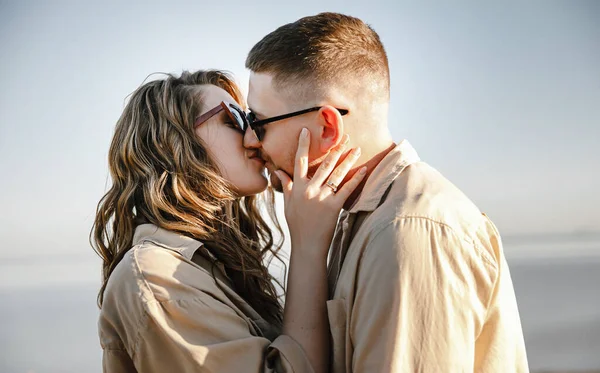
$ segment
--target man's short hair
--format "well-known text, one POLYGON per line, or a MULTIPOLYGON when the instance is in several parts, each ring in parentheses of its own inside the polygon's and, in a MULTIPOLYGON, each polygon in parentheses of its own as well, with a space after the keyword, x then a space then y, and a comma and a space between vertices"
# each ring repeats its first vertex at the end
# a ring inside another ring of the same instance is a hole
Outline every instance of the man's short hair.
POLYGON ((246 61, 246 68, 256 73, 268 73, 273 75, 273 82, 276 88, 283 89, 292 87, 296 91, 299 85, 305 85, 305 91, 322 92, 330 86, 345 88, 353 87, 373 91, 374 99, 381 98, 389 100, 389 69, 387 55, 378 34, 368 25, 358 18, 336 13, 323 13, 306 17, 280 27, 266 36, 251 49, 246 61))

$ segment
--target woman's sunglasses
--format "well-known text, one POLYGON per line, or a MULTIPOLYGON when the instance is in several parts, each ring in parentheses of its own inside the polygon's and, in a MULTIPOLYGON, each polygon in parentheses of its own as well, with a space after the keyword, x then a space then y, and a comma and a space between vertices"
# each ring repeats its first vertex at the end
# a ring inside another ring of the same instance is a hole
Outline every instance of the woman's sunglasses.
MULTIPOLYGON (((198 117, 195 122, 194 127, 195 128, 220 112, 224 110, 230 118, 239 128, 244 133, 249 126, 251 128, 253 133, 258 141, 262 143, 265 133, 264 125, 277 121, 319 110, 322 107, 315 107, 286 114, 261 120, 257 120, 255 114, 251 112, 247 114, 236 104, 228 102, 221 102, 219 105, 198 117)), ((347 114, 349 110, 336 108, 342 116, 347 114)))
POLYGON ((195 120, 194 129, 222 111, 224 111, 233 122, 233 123, 237 125, 242 132, 245 132, 248 126, 248 122, 246 114, 239 106, 233 103, 223 101, 219 105, 205 113, 200 116, 195 120))

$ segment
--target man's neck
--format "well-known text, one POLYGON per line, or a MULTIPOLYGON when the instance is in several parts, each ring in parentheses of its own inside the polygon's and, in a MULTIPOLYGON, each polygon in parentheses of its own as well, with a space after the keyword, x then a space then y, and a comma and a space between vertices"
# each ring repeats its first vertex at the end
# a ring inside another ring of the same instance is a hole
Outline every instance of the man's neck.
POLYGON ((348 198, 343 206, 344 210, 348 210, 354 205, 361 193, 369 177, 373 171, 382 160, 396 147, 396 143, 392 143, 388 147, 380 151, 373 156, 364 163, 358 167, 353 168, 348 174, 344 180, 341 184, 342 185, 352 178, 355 173, 363 167, 367 166, 367 172, 365 176, 361 182, 352 193, 348 198))

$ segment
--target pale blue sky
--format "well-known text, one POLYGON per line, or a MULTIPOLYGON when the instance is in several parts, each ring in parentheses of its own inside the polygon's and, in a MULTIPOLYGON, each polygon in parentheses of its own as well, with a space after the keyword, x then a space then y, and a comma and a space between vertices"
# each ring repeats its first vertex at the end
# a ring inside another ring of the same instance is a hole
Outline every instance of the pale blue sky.
POLYGON ((179 72, 183 69, 220 68, 232 71, 246 90, 248 74, 243 67, 246 53, 260 38, 282 24, 323 11, 337 11, 356 16, 371 24, 381 37, 389 55, 392 80, 390 127, 395 140, 409 139, 424 160, 440 170, 490 215, 504 234, 600 229, 600 128, 600 1, 534 1, 493 4, 471 1, 430 3, 365 1, 358 2, 309 0, 287 4, 283 2, 189 2, 87 3, 71 1, 0 1, 0 168, 2 172, 0 207, 1 261, 22 260, 32 254, 50 259, 59 254, 87 257, 92 253, 86 241, 97 202, 107 187, 106 155, 115 122, 123 107, 125 97, 152 72, 179 72))

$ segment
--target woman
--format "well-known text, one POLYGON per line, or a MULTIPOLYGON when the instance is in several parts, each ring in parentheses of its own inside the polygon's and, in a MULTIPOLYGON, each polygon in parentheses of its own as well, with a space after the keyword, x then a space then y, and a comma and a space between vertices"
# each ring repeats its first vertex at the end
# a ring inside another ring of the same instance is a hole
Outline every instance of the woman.
MULTIPOLYGON (((359 172, 336 193, 324 185, 334 166, 322 166, 310 180, 305 175, 310 134, 300 136, 294 184, 286 175, 279 175, 285 186, 286 216, 294 216, 290 229, 292 237, 292 251, 286 303, 303 306, 282 308, 265 262, 276 256, 279 248, 273 241, 273 234, 259 211, 259 201, 266 201, 272 213, 273 192, 260 194, 267 189, 264 164, 256 152, 243 148, 242 139, 247 126, 240 91, 228 75, 218 71, 199 71, 145 83, 133 93, 118 122, 109 152, 109 166, 113 185, 99 204, 92 235, 93 246, 103 260, 103 283, 99 295, 101 309, 99 328, 105 372, 323 372, 327 370, 328 348, 325 261, 336 219, 344 201, 365 175, 359 172), (321 232, 306 231, 302 223, 319 215, 321 232), (295 216, 289 206, 303 206, 295 216)), ((335 165, 344 151, 345 141, 330 153, 328 165, 335 165)), ((345 175, 357 159, 354 151, 337 168, 345 175)))

